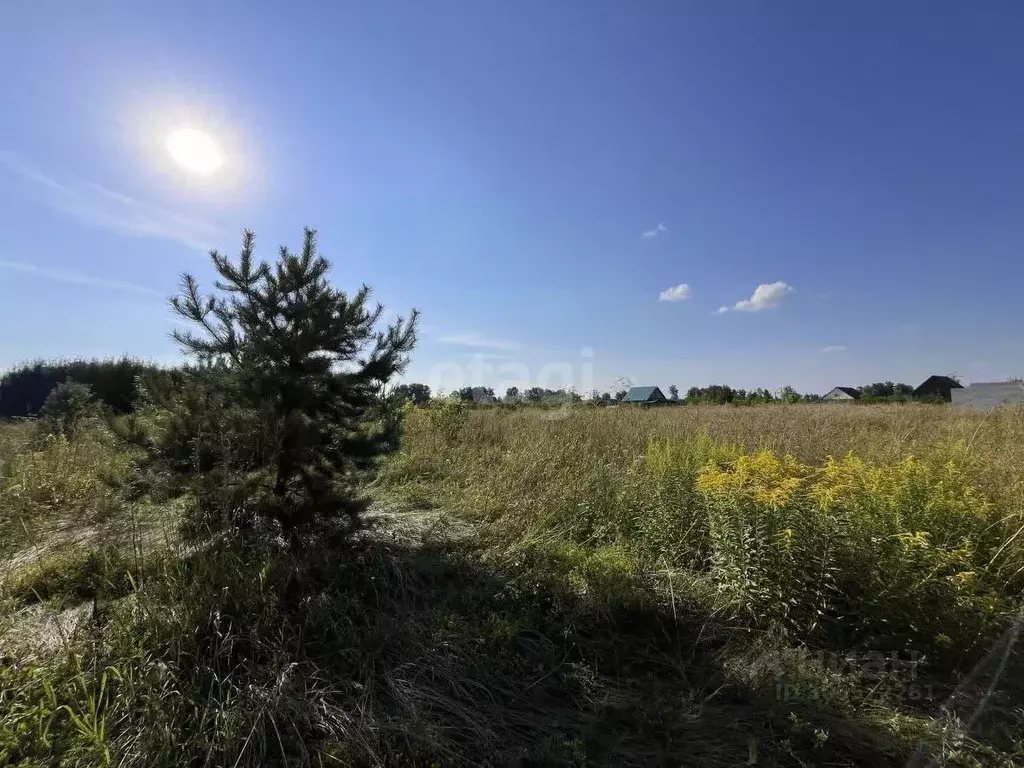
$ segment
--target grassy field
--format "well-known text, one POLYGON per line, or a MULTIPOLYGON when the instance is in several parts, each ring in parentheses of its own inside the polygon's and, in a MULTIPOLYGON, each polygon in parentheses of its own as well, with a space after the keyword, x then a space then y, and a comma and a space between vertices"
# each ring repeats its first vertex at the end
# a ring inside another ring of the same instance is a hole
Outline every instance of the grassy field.
MULTIPOLYGON (((700 627, 696 646, 682 640, 673 653, 707 652, 714 685, 734 686, 766 707, 764 718, 793 718, 822 742, 820 760, 833 748, 837 761, 869 759, 843 738, 886 744, 887 760, 897 764, 921 750, 938 761, 999 762, 1021 752, 1016 637, 1024 560, 1021 532, 1024 503, 1024 409, 972 415, 937 406, 835 406, 691 407, 655 409, 467 410, 452 405, 410 414, 404 450, 384 473, 387 484, 413 503, 438 506, 483 525, 500 550, 560 572, 581 597, 609 612, 641 610, 672 629, 700 627)), ((677 681, 681 688, 694 679, 691 667, 677 681)))
POLYGON ((131 459, 98 424, 67 438, 42 435, 35 423, 0 423, 0 763, 31 765, 1014 765, 1024 760, 1024 677, 1015 643, 1024 566, 1024 410, 968 415, 937 406, 810 406, 526 409, 472 408, 447 403, 406 413, 404 446, 367 490, 375 502, 366 533, 343 547, 305 551, 301 563, 281 547, 216 539, 188 543, 178 536, 179 503, 133 495, 131 459))

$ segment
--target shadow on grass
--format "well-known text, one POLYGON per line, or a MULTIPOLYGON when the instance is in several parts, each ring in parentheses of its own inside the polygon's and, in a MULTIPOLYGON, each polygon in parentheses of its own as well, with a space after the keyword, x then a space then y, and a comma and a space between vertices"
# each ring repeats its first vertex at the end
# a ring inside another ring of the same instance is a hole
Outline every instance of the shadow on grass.
POLYGON ((721 644, 696 616, 668 615, 625 590, 613 597, 588 595, 568 577, 564 562, 540 562, 536 553, 495 564, 468 542, 412 544, 369 536, 344 552, 305 552, 301 563, 264 560, 255 573, 238 570, 219 595, 233 595, 243 583, 262 584, 264 598, 221 599, 204 610, 213 619, 203 628, 191 669, 197 697, 225 699, 224 680, 230 680, 236 707, 246 691, 263 690, 257 699, 275 702, 240 731, 245 740, 217 739, 215 764, 265 764, 336 760, 343 764, 408 765, 900 765, 911 755, 909 749, 822 706, 810 708, 756 693, 729 680, 722 665, 721 644))

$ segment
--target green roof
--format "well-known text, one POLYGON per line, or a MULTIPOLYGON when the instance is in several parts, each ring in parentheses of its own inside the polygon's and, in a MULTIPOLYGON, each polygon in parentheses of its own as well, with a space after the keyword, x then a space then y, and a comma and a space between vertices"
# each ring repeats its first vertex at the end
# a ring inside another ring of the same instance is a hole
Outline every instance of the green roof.
POLYGON ((622 402, 645 402, 662 401, 666 399, 664 395, 657 386, 645 386, 643 387, 631 387, 628 391, 622 402))

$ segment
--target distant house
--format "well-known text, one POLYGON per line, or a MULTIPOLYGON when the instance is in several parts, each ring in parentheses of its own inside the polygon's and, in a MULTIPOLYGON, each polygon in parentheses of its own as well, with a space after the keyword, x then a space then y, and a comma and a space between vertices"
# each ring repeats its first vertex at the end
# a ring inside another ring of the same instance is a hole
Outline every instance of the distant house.
POLYGON ((654 404, 667 402, 667 399, 658 386, 631 387, 621 402, 626 403, 654 404))
POLYGON ((913 394, 915 398, 938 397, 948 402, 951 400, 951 392, 955 389, 962 388, 962 385, 954 379, 948 376, 932 375, 914 390, 913 394))
POLYGON ((855 388, 839 386, 834 388, 822 397, 822 401, 849 401, 859 399, 861 395, 859 390, 855 388))
POLYGON ((955 389, 951 392, 952 402, 955 407, 971 410, 989 410, 1008 405, 1024 405, 1024 382, 980 382, 973 383, 968 386, 955 389))

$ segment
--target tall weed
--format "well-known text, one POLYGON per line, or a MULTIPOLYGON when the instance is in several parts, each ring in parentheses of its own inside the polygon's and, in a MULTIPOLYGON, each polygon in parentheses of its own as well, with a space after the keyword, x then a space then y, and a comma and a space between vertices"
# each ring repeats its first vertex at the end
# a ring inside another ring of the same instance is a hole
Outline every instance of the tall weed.
POLYGON ((724 464, 709 464, 698 476, 697 489, 707 508, 713 577, 736 608, 757 622, 782 626, 801 640, 822 642, 838 648, 867 646, 881 650, 916 650, 920 652, 968 651, 1002 625, 1008 614, 1008 601, 988 574, 987 567, 998 544, 992 508, 956 464, 936 465, 911 457, 890 465, 874 465, 851 454, 816 468, 763 450, 724 464))

